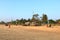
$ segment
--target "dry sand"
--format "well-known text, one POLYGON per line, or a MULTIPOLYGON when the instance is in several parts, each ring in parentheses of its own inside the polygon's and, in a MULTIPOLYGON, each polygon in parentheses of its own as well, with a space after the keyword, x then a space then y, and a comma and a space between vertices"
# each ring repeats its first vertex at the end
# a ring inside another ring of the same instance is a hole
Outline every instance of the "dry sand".
POLYGON ((2 25, 0 25, 0 40, 60 40, 60 27, 58 26, 54 26, 50 28, 49 28, 45 26, 35 26, 37 27, 33 26, 23 26, 17 25, 19 26, 12 25, 11 28, 8 28, 8 26, 2 25))

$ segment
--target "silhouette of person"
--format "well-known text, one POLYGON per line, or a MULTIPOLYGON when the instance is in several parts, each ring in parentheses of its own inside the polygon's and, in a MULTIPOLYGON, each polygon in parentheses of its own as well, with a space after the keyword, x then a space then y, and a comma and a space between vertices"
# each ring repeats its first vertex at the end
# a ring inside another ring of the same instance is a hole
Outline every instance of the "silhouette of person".
POLYGON ((11 28, 10 22, 8 25, 9 25, 9 28, 11 28))
POLYGON ((51 24, 48 26, 51 27, 51 24))

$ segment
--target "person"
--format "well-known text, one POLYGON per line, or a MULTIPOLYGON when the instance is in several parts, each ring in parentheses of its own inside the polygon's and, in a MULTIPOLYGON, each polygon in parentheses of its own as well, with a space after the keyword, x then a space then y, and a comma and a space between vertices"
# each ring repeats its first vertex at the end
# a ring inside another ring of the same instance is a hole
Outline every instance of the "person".
POLYGON ((49 26, 47 23, 47 28, 49 26))
POLYGON ((9 25, 9 28, 11 28, 10 22, 8 25, 9 25))
POLYGON ((51 27, 51 24, 48 26, 51 27))

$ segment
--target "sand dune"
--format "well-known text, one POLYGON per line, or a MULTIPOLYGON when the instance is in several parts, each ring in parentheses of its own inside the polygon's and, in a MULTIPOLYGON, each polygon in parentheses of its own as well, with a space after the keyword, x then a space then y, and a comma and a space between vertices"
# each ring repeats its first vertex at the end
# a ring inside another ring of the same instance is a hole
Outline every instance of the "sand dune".
POLYGON ((26 26, 22 26, 18 25, 19 26, 12 25, 11 28, 8 28, 8 26, 2 25, 0 25, 0 40, 60 40, 60 27, 58 26, 54 26, 50 28, 49 28, 45 26, 35 26, 37 27, 33 26, 28 26, 30 27, 26 26))

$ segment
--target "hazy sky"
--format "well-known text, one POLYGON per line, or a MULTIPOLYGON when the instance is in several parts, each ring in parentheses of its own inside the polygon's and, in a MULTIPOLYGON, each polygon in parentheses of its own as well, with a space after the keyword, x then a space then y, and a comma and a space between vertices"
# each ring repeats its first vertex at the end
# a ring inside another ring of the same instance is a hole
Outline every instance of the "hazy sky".
POLYGON ((24 19, 31 18, 34 13, 38 13, 41 17, 43 13, 47 14, 50 20, 51 19, 59 19, 60 17, 60 0, 0 0, 0 21, 3 20, 4 21, 8 21, 17 19, 26 18, 24 19))

